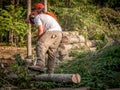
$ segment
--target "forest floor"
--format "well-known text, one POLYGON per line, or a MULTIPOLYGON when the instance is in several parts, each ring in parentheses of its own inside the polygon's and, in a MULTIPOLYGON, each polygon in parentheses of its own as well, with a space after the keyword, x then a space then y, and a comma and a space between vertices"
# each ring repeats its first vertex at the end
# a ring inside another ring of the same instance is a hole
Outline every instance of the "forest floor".
POLYGON ((23 55, 24 54, 25 56, 26 48, 22 48, 9 46, 0 46, 0 58, 5 58, 6 59, 11 58, 16 54, 22 54, 23 55))
MULTIPOLYGON (((14 55, 18 54, 22 55, 24 58, 28 55, 26 55, 27 49, 25 48, 12 47, 8 46, 0 46, 0 64, 2 67, 2 64, 6 64, 9 65, 15 62, 15 60, 14 55)), ((83 87, 79 88, 56 88, 50 90, 91 90, 87 87, 83 87)), ((24 90, 32 90, 30 89, 21 89, 24 90)), ((1 89, 1 88, 0 87, 0 89, 1 89)))
POLYGON ((9 64, 14 62, 15 60, 15 59, 14 55, 19 54, 23 57, 25 58, 27 55, 27 49, 25 48, 14 47, 8 46, 0 46, 0 64, 3 63, 8 63, 9 64))
MULTIPOLYGON (((10 64, 15 62, 15 58, 14 55, 16 54, 20 54, 24 59, 27 55, 27 51, 26 47, 21 48, 17 47, 4 46, 0 46, 0 68, 2 65, 1 63, 6 63, 10 64)), ((53 90, 90 90, 90 88, 88 87, 80 87, 78 88, 60 88, 50 89, 53 90)), ((120 90, 120 88, 116 88, 118 89, 106 89, 109 90, 120 90)), ((31 90, 29 89, 22 89, 25 90, 31 90)), ((3 88, 2 90, 4 90, 3 88)), ((1 90, 1 87, 0 89, 1 90)))

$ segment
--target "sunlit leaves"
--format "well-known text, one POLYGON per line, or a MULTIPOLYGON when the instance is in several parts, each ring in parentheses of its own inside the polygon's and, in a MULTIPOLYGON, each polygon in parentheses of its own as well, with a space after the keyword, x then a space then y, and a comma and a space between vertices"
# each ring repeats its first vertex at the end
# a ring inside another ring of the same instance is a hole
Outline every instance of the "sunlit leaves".
POLYGON ((6 6, 6 9, 0 9, 1 14, 0 17, 0 22, 1 20, 0 24, 0 28, 1 26, 0 31, 1 33, 0 34, 1 36, 4 32, 4 35, 8 33, 5 31, 14 31, 15 33, 13 34, 17 34, 20 38, 21 39, 23 40, 25 35, 27 34, 28 27, 26 23, 24 22, 24 18, 26 11, 21 7, 16 7, 12 5, 8 5, 10 6, 6 6))

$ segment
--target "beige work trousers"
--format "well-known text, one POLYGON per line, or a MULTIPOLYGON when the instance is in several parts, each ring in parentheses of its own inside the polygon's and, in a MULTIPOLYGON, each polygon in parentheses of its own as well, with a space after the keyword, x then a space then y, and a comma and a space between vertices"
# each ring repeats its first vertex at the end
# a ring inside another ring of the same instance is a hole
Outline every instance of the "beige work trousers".
POLYGON ((47 66, 46 64, 47 69, 47 73, 53 73, 54 72, 55 62, 56 54, 57 50, 62 38, 62 32, 60 31, 47 31, 47 33, 46 31, 38 41, 36 47, 37 62, 37 66, 38 65, 45 67, 45 64, 46 54, 48 54, 47 57, 48 55, 48 60, 46 60, 47 62, 47 66))

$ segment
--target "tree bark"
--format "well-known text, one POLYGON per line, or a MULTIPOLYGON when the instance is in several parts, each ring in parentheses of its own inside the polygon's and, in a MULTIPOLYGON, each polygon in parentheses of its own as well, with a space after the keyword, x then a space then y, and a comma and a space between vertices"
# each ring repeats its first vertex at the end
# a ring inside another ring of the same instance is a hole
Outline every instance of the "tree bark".
POLYGON ((20 1, 21 0, 17 0, 17 5, 19 5, 20 1))
POLYGON ((1 9, 3 5, 1 4, 3 4, 3 0, 0 0, 0 7, 1 9))
POLYGON ((45 10, 46 13, 47 11, 47 0, 44 0, 45 10))
MULTIPOLYGON (((31 81, 32 80, 40 81, 49 82, 57 82, 70 83, 79 83, 81 80, 81 78, 79 74, 42 74, 38 75, 29 75, 31 81)), ((14 74, 10 75, 7 77, 10 79, 14 79, 18 78, 18 76, 14 74)))
POLYGON ((13 6, 15 4, 15 0, 12 0, 10 1, 13 6))
POLYGON ((9 33, 9 44, 12 45, 13 45, 13 30, 10 30, 9 33))
MULTIPOLYGON (((27 57, 31 57, 32 53, 31 38, 31 25, 29 23, 29 29, 27 37, 27 57)), ((28 7, 27 18, 28 19, 31 12, 31 0, 27 0, 28 7)))

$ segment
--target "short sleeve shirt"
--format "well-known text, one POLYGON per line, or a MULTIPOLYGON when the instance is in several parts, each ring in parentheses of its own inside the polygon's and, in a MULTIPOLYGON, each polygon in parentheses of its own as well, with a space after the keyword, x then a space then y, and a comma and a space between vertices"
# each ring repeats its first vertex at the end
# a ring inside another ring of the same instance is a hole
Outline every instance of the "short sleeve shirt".
POLYGON ((49 15, 45 14, 40 14, 36 16, 34 20, 35 25, 38 27, 40 25, 42 25, 44 29, 44 31, 62 31, 61 27, 55 19, 49 15))

